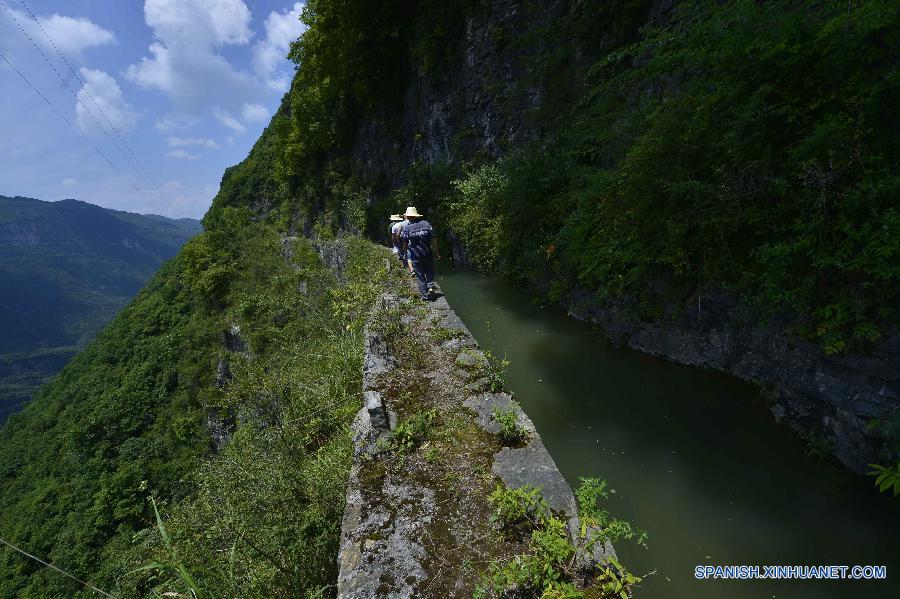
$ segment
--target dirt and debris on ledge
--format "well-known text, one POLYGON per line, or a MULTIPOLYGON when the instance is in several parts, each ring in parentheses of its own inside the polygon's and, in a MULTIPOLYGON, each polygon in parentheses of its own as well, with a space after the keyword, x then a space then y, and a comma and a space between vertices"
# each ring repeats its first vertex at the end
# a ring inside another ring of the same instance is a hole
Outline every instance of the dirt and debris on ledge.
MULTIPOLYGON (((501 535, 491 518, 494 509, 487 498, 500 483, 514 489, 528 484, 542 489, 547 504, 567 525, 573 542, 579 528, 575 498, 528 418, 510 395, 503 392, 473 337, 442 296, 427 304, 415 298, 411 286, 383 295, 372 309, 367 328, 363 375, 363 405, 354 422, 355 457, 349 480, 339 559, 338 597, 349 599, 381 597, 472 597, 481 576, 491 565, 524 553, 526 541, 501 535), (522 438, 510 446, 504 446, 495 409, 514 417, 522 438)), ((615 555, 609 542, 594 545, 589 559, 600 560, 615 555)))

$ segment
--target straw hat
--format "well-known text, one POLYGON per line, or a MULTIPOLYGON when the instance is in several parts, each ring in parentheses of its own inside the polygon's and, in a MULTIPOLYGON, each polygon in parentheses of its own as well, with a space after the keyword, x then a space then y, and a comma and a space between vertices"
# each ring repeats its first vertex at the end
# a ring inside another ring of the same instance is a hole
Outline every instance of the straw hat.
POLYGON ((402 216, 398 214, 392 214, 389 219, 390 221, 395 222, 403 221, 404 220, 403 216, 402 216))
POLYGON ((408 217, 421 218, 423 215, 420 214, 414 206, 408 206, 403 216, 408 217))

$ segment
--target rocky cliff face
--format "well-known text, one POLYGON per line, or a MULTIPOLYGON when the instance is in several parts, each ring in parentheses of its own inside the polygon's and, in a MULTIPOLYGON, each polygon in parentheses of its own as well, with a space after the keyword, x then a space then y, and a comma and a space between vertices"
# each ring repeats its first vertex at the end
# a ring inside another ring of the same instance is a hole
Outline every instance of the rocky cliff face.
POLYGON ((844 464, 858 473, 866 472, 868 463, 878 458, 880 443, 870 424, 871 420, 884 418, 896 410, 900 393, 900 337, 894 335, 869 355, 826 356, 819 346, 785 332, 785 322, 764 323, 735 298, 721 292, 704 292, 699 298, 695 295, 680 304, 672 303, 664 316, 653 321, 642 321, 625 305, 601 305, 586 294, 576 294, 566 300, 569 312, 578 318, 598 323, 615 342, 680 363, 722 371, 759 385, 769 401, 774 418, 789 425, 820 451, 830 451, 844 464))
MULTIPOLYGON (((536 121, 528 117, 531 111, 540 108, 545 89, 529 76, 527 59, 548 50, 541 41, 524 45, 514 42, 561 17, 568 9, 566 2, 526 3, 516 0, 503 0, 481 7, 483 13, 466 19, 463 38, 457 41, 460 51, 450 70, 436 74, 416 72, 402 99, 403 112, 400 127, 400 143, 394 143, 395 137, 381 123, 390 122, 388 115, 368 121, 358 132, 354 156, 364 175, 382 174, 395 185, 403 183, 402 174, 409 165, 418 162, 428 165, 464 162, 474 157, 497 158, 507 149, 541 138, 545 133, 536 121)), ((576 76, 577 70, 573 65, 572 76, 576 76)))
MULTIPOLYGON (((786 333, 784 323, 765 323, 727 293, 704 291, 698 301, 696 294, 680 303, 670 303, 664 316, 648 322, 637 319, 627 305, 598 304, 588 293, 573 293, 562 301, 574 316, 601 324, 613 339, 639 350, 685 364, 724 371, 760 385, 770 399, 775 419, 789 424, 821 450, 832 451, 839 460, 858 473, 877 457, 882 441, 870 430, 873 419, 886 419, 897 410, 900 381, 900 335, 894 334, 869 356, 826 356, 816 345, 786 333)), ((363 179, 389 181, 392 188, 404 183, 403 174, 413 163, 459 165, 468 161, 499 158, 509 149, 546 139, 555 132, 541 129, 553 120, 533 118, 537 111, 546 110, 545 99, 554 91, 531 75, 529 67, 535 57, 554 49, 544 37, 532 34, 586 8, 583 2, 528 3, 512 0, 490 2, 479 15, 466 19, 458 60, 438 77, 421 72, 415 74, 403 97, 399 134, 381 123, 391 122, 390 118, 368 120, 358 129, 353 154, 363 179)), ((668 19, 676 1, 658 0, 645 4, 640 18, 644 24, 662 24, 668 19)), ((584 70, 579 49, 575 47, 565 77, 576 81, 584 70)), ((467 263, 465 251, 449 232, 456 263, 467 263)))

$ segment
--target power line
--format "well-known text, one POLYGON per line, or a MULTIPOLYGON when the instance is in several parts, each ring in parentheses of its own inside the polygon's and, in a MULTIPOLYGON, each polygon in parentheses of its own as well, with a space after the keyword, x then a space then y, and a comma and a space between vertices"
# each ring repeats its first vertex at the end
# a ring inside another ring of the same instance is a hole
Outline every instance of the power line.
POLYGON ((100 589, 91 584, 84 581, 58 567, 35 556, 13 545, 2 538, 0 538, 0 542, 17 552, 54 570, 72 579, 95 592, 112 599, 117 599, 115 596, 100 589))
MULTIPOLYGON (((73 95, 78 105, 82 107, 91 119, 110 140, 117 151, 124 157, 127 164, 141 177, 142 173, 119 146, 114 138, 98 120, 93 113, 81 100, 76 92, 49 59, 37 43, 28 33, 12 13, 5 1, 0 0, 6 14, 32 44, 39 53, 47 65, 73 95)), ((112 163, 106 156, 101 153, 103 157, 121 176, 126 177, 112 163)), ((152 190, 163 195, 148 178, 147 180, 152 190)), ((20 76, 28 82, 31 87, 36 90, 35 86, 30 83, 18 69, 16 69, 20 76)), ((140 194, 142 193, 132 181, 131 186, 140 194)), ((61 112, 54 107, 55 111, 62 117, 61 112)), ((44 95, 40 94, 45 101, 49 103, 44 95)), ((64 118, 66 122, 72 126, 71 122, 64 118)), ((7 58, 6 63, 11 64, 7 58)), ((80 134, 78 129, 73 127, 80 134)), ((94 146, 95 150, 100 151, 94 146)))
MULTIPOLYGON (((15 71, 22 80, 56 113, 58 117, 64 121, 79 136, 84 137, 77 127, 35 86, 31 82, 0 50, 0 58, 15 71)), ((87 142, 94 151, 118 174, 127 180, 127 178, 103 152, 95 145, 86 139, 87 142)), ((131 185, 139 194, 142 193, 132 182, 131 185)))
POLYGON ((139 168, 144 177, 153 189, 157 189, 158 187, 149 174, 147 170, 124 139, 118 129, 112 122, 92 94, 89 87, 80 77, 78 73, 72 66, 24 0, 20 0, 20 2, 40 30, 43 35, 78 82, 79 82, 94 106, 103 117, 106 123, 115 134, 118 139, 139 168))

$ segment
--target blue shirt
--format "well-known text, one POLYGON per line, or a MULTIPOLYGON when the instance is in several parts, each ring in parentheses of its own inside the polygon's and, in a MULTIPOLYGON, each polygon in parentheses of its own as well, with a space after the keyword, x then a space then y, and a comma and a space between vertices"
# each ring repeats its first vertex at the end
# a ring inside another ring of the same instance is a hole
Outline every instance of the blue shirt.
POLYGON ((424 220, 420 220, 416 222, 408 222, 403 228, 401 232, 401 239, 408 241, 407 254, 408 259, 413 261, 426 260, 432 260, 432 253, 431 244, 433 236, 433 230, 431 224, 424 220))

